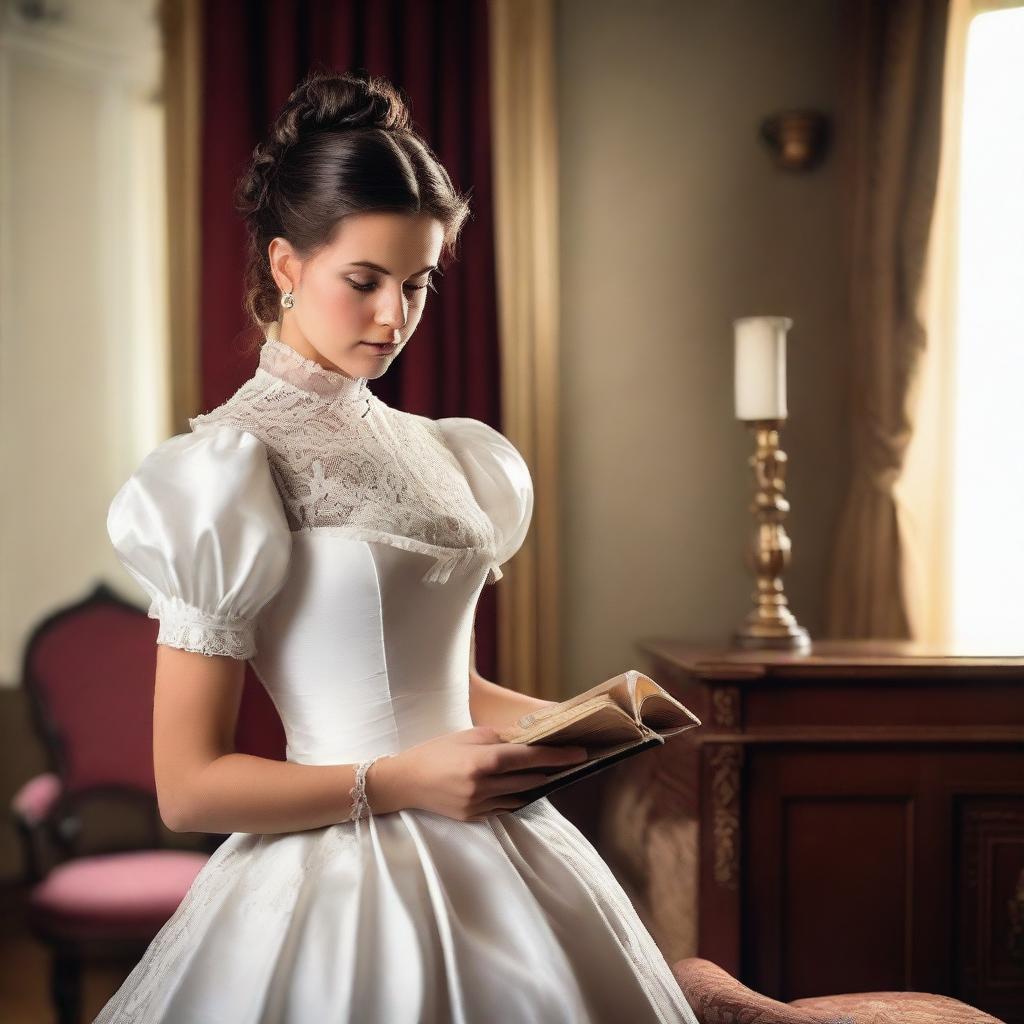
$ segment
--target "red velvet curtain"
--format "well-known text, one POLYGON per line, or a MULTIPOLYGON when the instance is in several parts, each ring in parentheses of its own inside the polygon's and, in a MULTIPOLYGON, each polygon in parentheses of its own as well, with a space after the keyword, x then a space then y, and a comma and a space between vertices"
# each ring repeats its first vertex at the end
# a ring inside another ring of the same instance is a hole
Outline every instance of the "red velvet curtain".
MULTIPOLYGON (((235 182, 293 87, 313 65, 385 76, 408 96, 414 125, 432 147, 461 191, 470 191, 473 212, 461 235, 459 253, 432 294, 412 342, 386 374, 370 385, 380 399, 397 408, 435 418, 452 415, 473 416, 500 429, 501 416, 492 207, 488 18, 486 0, 218 0, 203 5, 203 84, 201 180, 201 336, 202 412, 223 402, 255 371, 254 336, 241 305, 245 228, 231 201, 235 182)), ((496 619, 493 587, 486 586, 477 611, 477 664, 481 674, 494 678, 496 661, 496 619)))

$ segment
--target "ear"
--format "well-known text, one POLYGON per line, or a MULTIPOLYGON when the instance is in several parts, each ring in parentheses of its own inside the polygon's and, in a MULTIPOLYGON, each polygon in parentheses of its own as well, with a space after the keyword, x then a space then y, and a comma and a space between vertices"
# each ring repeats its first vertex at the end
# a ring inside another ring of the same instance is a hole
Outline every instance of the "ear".
POLYGON ((281 237, 274 237, 268 247, 268 256, 272 276, 279 289, 283 292, 294 291, 299 279, 299 260, 291 244, 285 239, 281 237))

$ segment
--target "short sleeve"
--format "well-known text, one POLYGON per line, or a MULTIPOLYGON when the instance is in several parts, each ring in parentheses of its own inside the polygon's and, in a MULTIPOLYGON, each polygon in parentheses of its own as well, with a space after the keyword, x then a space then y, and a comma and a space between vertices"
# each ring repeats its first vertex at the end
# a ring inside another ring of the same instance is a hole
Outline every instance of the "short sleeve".
POLYGON ((436 421, 442 430, 447 445, 459 461, 477 501, 494 525, 496 540, 495 558, 490 575, 491 582, 501 578, 500 565, 508 561, 519 549, 526 537, 532 518, 534 491, 530 470, 521 453, 502 433, 480 420, 464 417, 447 417, 436 421))
POLYGON ((291 553, 291 532, 271 473, 264 443, 246 430, 224 425, 168 438, 147 455, 113 498, 107 517, 107 531, 120 561, 151 597, 149 616, 160 621, 157 643, 199 653, 246 659, 256 654, 255 617, 286 579, 291 553))

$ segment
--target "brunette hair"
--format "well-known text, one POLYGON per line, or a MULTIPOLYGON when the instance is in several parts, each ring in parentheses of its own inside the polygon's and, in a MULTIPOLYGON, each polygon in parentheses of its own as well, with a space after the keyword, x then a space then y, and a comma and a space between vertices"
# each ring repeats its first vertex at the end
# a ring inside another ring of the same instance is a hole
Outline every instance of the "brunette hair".
POLYGON ((412 127, 408 105, 398 90, 386 79, 362 73, 339 73, 318 69, 310 72, 293 90, 265 139, 254 148, 250 164, 236 184, 235 205, 246 221, 249 237, 243 306, 258 328, 279 319, 279 290, 270 272, 268 248, 273 237, 284 237, 304 260, 331 242, 342 216, 375 210, 432 215, 444 225, 445 232, 440 263, 453 254, 458 236, 469 213, 469 194, 460 194, 431 148, 412 127))

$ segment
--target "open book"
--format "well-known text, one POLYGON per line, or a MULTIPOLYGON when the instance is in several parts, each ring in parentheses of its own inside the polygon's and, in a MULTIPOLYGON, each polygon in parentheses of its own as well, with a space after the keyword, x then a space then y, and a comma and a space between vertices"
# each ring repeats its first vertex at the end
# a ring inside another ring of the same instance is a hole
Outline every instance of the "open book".
POLYGON ((498 733, 501 741, 534 744, 585 746, 590 756, 578 764, 554 770, 543 784, 516 795, 536 799, 642 751, 665 743, 667 738, 703 724, 696 716, 651 678, 633 668, 566 700, 523 716, 498 733))

